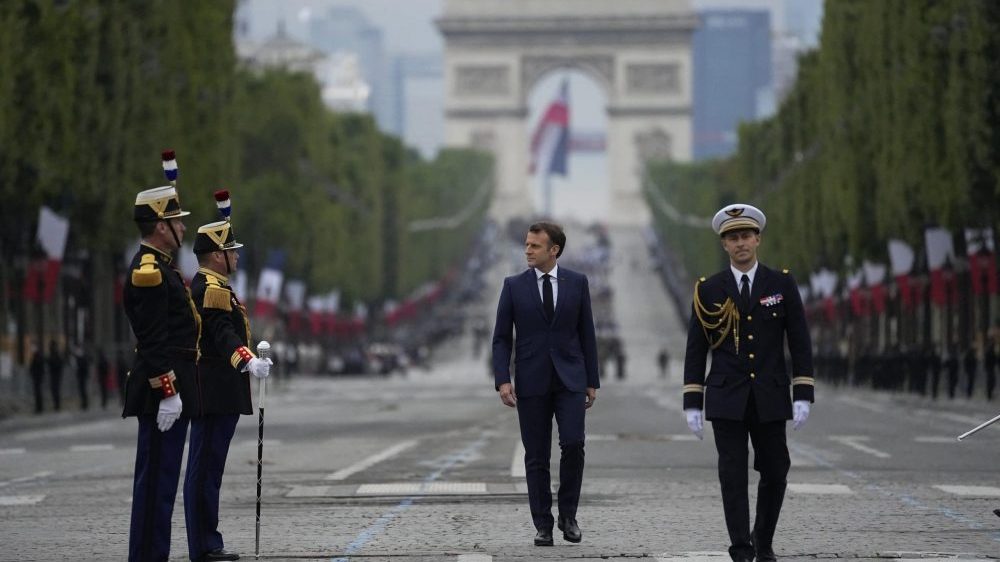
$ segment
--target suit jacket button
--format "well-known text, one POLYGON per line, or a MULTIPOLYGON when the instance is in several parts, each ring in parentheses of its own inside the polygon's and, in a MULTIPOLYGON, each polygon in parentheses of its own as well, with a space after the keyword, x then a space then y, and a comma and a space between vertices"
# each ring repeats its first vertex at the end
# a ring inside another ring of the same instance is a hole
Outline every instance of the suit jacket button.
POLYGON ((755 379, 755 373, 751 373, 750 376, 751 379, 755 379))
POLYGON ((751 333, 749 336, 748 334, 748 339, 752 341, 754 338, 754 337, 751 333))
POLYGON ((752 321, 752 316, 748 315, 746 318, 747 322, 752 321))
POLYGON ((751 352, 748 356, 751 360, 755 358, 755 355, 752 353, 751 352))

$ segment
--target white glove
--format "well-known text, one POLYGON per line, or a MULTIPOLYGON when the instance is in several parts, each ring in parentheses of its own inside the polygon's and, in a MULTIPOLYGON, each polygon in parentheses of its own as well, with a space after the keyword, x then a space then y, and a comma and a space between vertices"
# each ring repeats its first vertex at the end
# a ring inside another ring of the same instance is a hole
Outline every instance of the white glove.
POLYGON ((273 363, 270 358, 262 359, 254 357, 247 363, 243 370, 245 372, 249 371, 254 376, 258 378, 265 378, 269 376, 269 371, 270 367, 273 363))
POLYGON ((168 431, 180 416, 182 409, 182 401, 177 393, 172 396, 161 400, 159 404, 157 418, 157 425, 160 431, 164 432, 168 431))
POLYGON ((793 429, 796 430, 800 429, 805 423, 808 418, 810 411, 810 403, 805 400, 798 400, 793 402, 793 429))
POLYGON ((701 409, 686 409, 685 411, 688 427, 699 439, 703 439, 703 413, 701 409))

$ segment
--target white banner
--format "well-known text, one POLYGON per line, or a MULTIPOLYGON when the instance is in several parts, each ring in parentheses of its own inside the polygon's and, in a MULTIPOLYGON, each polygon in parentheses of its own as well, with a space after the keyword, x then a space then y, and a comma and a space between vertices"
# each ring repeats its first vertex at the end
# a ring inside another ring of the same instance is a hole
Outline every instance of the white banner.
POLYGON ((915 258, 915 254, 912 248, 906 243, 897 239, 890 239, 888 242, 888 248, 892 272, 893 276, 907 275, 912 271, 915 258))
POLYGON ((62 261, 68 235, 69 221, 43 205, 40 209, 37 235, 37 239, 50 260, 62 261))
POLYGON ((925 240, 927 248, 928 268, 930 271, 941 269, 944 265, 950 261, 954 261, 955 256, 952 235, 950 231, 944 228, 929 228, 925 230, 925 240))

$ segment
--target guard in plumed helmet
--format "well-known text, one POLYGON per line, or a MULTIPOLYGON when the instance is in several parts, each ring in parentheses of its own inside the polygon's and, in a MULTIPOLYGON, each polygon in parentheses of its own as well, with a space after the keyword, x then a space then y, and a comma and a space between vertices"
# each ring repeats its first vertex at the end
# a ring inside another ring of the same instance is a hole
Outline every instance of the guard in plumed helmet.
POLYGON ((237 271, 241 244, 236 241, 232 225, 228 220, 230 203, 228 191, 223 190, 216 193, 216 200, 224 220, 200 226, 193 247, 200 267, 191 284, 193 298, 203 322, 200 344, 201 354, 199 369, 203 415, 192 422, 189 452, 184 491, 190 560, 196 561, 237 560, 239 555, 225 551, 224 539, 218 529, 220 487, 230 444, 240 415, 252 414, 251 394, 249 376, 268 377, 271 360, 257 358, 250 350, 251 340, 250 323, 245 308, 229 284, 230 276, 237 271))
POLYGON ((135 416, 138 420, 138 436, 131 518, 128 559, 135 562, 166 561, 169 556, 172 514, 189 420, 199 412, 197 378, 198 340, 201 321, 180 273, 176 267, 174 255, 183 240, 185 229, 182 218, 190 213, 182 210, 176 187, 169 185, 141 191, 135 198, 134 216, 142 238, 139 250, 132 259, 123 289, 124 308, 136 339, 135 357, 125 383, 126 391, 123 417, 135 416))
POLYGON ((757 251, 766 222, 765 214, 751 205, 737 204, 724 207, 713 217, 712 226, 731 262, 729 267, 707 279, 701 278, 695 287, 685 358, 683 402, 689 428, 701 439, 705 417, 713 424, 726 523, 731 541, 729 552, 734 561, 775 561, 772 541, 782 505, 790 462, 786 441, 786 421, 791 419, 796 430, 806 422, 813 399, 814 385, 810 337, 798 288, 788 270, 775 271, 758 262, 757 251), (748 480, 748 437, 754 448, 754 469, 760 473, 755 520, 752 530, 749 521, 748 480), (791 358, 791 373, 785 366, 785 341, 791 358), (711 351, 712 363, 706 377, 706 360, 711 351))

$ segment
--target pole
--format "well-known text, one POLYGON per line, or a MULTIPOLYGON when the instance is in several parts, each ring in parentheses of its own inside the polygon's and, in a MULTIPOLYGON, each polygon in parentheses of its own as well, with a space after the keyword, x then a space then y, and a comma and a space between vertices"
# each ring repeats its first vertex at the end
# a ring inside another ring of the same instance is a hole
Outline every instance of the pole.
POLYGON ((958 440, 963 440, 967 437, 972 435, 985 428, 999 421, 1000 421, 1000 415, 999 415, 983 423, 969 431, 957 437, 958 440))
MULTIPOLYGON (((255 558, 259 558, 260 548, 259 549, 261 504, 262 476, 263 432, 264 428, 264 408, 266 392, 266 378, 259 378, 259 389, 258 408, 259 412, 257 458, 256 503, 255 542, 255 558)), ((257 347, 258 357, 263 360, 267 360, 270 349, 270 344, 266 341, 260 341, 257 347)))
POLYGON ((552 197, 551 174, 546 171, 544 178, 543 190, 544 202, 544 216, 550 220, 552 217, 552 197))

